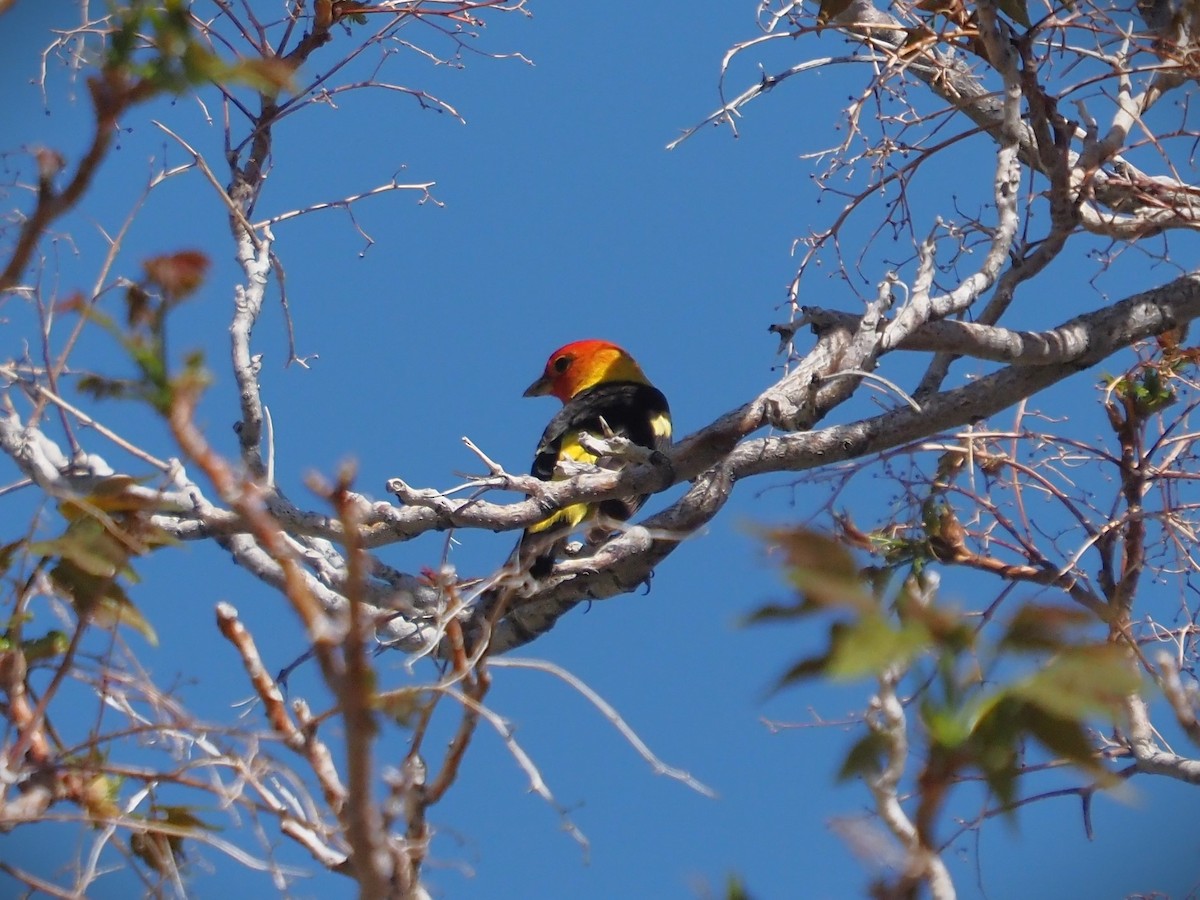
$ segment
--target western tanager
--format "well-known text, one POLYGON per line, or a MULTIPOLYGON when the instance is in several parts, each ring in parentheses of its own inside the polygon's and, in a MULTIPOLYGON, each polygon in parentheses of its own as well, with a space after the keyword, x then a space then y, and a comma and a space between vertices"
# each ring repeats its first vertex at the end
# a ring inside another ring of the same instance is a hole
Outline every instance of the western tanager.
MULTIPOLYGON (((557 480, 568 476, 559 468, 559 461, 570 460, 609 469, 620 464, 619 458, 599 457, 580 443, 580 433, 587 432, 601 440, 610 435, 622 436, 636 444, 654 450, 664 450, 671 445, 671 418, 666 396, 649 382, 639 365, 625 350, 607 341, 591 339, 571 343, 555 351, 547 361, 543 374, 523 393, 526 397, 552 395, 563 401, 563 407, 549 422, 538 445, 531 473, 542 480, 557 480)), ((605 500, 595 504, 579 503, 562 508, 524 531, 516 557, 535 576, 545 575, 552 567, 564 541, 583 523, 595 523, 603 532, 612 531, 610 523, 628 520, 644 503, 646 495, 605 500)))

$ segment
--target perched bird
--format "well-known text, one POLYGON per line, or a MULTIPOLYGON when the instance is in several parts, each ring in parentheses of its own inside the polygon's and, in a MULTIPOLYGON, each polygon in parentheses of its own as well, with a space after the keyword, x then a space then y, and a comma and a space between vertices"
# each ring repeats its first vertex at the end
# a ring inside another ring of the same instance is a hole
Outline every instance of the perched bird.
MULTIPOLYGON (((543 373, 523 394, 527 397, 551 395, 563 401, 563 407, 549 422, 538 445, 531 473, 541 480, 556 480, 566 477, 558 468, 559 460, 571 460, 610 469, 621 463, 610 457, 599 458, 580 444, 580 433, 587 432, 601 440, 611 434, 624 437, 636 444, 660 452, 671 445, 671 417, 666 397, 650 383, 638 364, 625 350, 607 341, 591 339, 573 342, 555 351, 548 359, 543 373)), ((594 521, 603 532, 611 531, 611 523, 627 520, 643 505, 646 495, 604 500, 596 504, 578 503, 562 508, 524 531, 515 556, 536 578, 548 573, 570 533, 586 522, 594 521)))

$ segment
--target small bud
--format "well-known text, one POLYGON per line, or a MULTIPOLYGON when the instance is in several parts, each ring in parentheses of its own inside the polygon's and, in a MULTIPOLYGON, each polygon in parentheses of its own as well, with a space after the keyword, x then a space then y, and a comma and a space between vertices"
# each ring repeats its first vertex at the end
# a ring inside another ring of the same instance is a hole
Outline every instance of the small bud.
POLYGON ((37 164, 39 180, 42 184, 47 184, 52 181, 65 166, 65 159, 58 151, 45 147, 37 147, 32 151, 37 164))

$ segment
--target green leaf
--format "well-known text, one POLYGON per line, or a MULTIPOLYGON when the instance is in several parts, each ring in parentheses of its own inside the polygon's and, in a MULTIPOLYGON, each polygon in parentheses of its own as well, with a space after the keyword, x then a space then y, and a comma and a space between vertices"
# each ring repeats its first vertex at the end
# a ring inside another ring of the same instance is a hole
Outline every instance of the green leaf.
POLYGON ((836 623, 831 629, 831 650, 827 673, 833 678, 848 679, 879 673, 890 666, 907 662, 931 646, 931 638, 926 628, 920 622, 908 623, 895 627, 880 613, 866 614, 852 623, 836 623))
POLYGON ((727 878, 725 896, 725 900, 753 900, 750 894, 747 890, 744 883, 739 875, 731 873, 727 878))
POLYGON ((133 831, 129 840, 133 853, 158 872, 169 872, 183 860, 183 845, 186 835, 176 832, 219 831, 219 827, 203 821, 189 806, 156 805, 149 817, 139 817, 135 814, 132 818, 140 818, 144 825, 143 829, 133 831), (169 825, 169 832, 156 826, 169 825))
POLYGON ((1059 717, 1078 720, 1089 714, 1119 715, 1126 698, 1140 688, 1140 679, 1131 665, 1128 651, 1114 643, 1070 648, 1053 658, 1043 669, 1012 687, 1011 693, 1059 717))
POLYGON ((278 58, 242 59, 229 68, 226 80, 239 82, 264 95, 273 97, 284 91, 295 91, 294 68, 290 63, 278 58))
POLYGON ((17 551, 21 549, 23 541, 16 541, 0 545, 0 575, 5 574, 11 566, 17 551))
POLYGON ((429 703, 429 692, 418 688, 406 687, 374 695, 373 708, 390 717, 400 725, 406 727, 411 726, 416 718, 429 703))
POLYGON ((973 648, 978 632, 964 617, 960 611, 931 603, 921 596, 919 589, 911 575, 905 582, 895 604, 899 620, 906 625, 919 625, 928 634, 931 643, 954 656, 973 648))
POLYGON ((1088 737, 1086 727, 1079 720, 1057 716, 1032 704, 1023 713, 1023 724, 1030 734, 1052 753, 1058 757, 1090 770, 1097 769, 1103 771, 1095 757, 1095 749, 1088 737))
POLYGON ((73 523, 61 537, 46 541, 36 542, 30 545, 31 552, 40 555, 55 558, 71 564, 76 568, 91 576, 110 579, 126 568, 128 554, 124 547, 93 520, 89 522, 73 523))
POLYGON ((819 609, 811 604, 801 601, 794 604, 766 604, 753 611, 742 619, 742 623, 746 625, 767 623, 790 620, 810 615, 819 609))
POLYGON ((143 378, 152 385, 160 386, 166 383, 166 365, 163 356, 163 349, 160 339, 153 337, 127 340, 127 350, 134 361, 142 372, 143 378))
POLYGON ((198 829, 210 832, 218 832, 224 829, 220 826, 209 823, 203 820, 193 811, 194 807, 178 805, 167 805, 159 804, 155 806, 156 819, 177 828, 194 830, 198 829))
POLYGON ((109 819, 118 817, 121 811, 118 802, 120 788, 122 783, 122 779, 101 773, 94 773, 84 782, 80 796, 82 805, 89 815, 96 819, 109 819))
POLYGON ((181 91, 192 85, 203 84, 209 82, 219 83, 230 73, 230 67, 215 53, 188 37, 186 46, 180 57, 180 72, 182 79, 175 79, 163 84, 165 90, 181 91))
POLYGON ((80 391, 89 395, 98 400, 109 399, 127 399, 137 393, 136 386, 133 382, 125 379, 111 379, 96 375, 83 375, 78 380, 77 387, 80 391))
POLYGON ((921 706, 921 716, 931 740, 935 744, 950 748, 957 748, 969 741, 976 732, 980 723, 990 715, 1003 698, 1003 693, 978 696, 965 701, 951 704, 939 704, 932 701, 924 701, 921 706))
POLYGON ((807 602, 826 607, 847 607, 865 610, 875 608, 877 604, 875 597, 867 588, 853 555, 844 543, 826 533, 803 528, 770 530, 765 536, 773 548, 783 552, 789 581, 797 588, 807 602))
POLYGON ((62 656, 66 651, 70 642, 68 637, 64 632, 57 630, 51 630, 41 637, 21 642, 21 650, 29 664, 62 656))
POLYGON ((1013 802, 1020 757, 1020 742, 1023 731, 1020 714, 1024 707, 1020 702, 1002 692, 986 705, 984 713, 978 718, 969 740, 962 749, 983 773, 988 786, 1004 805, 1013 802))
POLYGON ((888 742, 885 736, 873 730, 869 730, 850 749, 837 774, 838 781, 845 781, 860 777, 868 777, 876 775, 883 769, 883 761, 888 749, 888 742))
POLYGON ((776 682, 775 691, 793 685, 797 682, 825 674, 829 666, 830 654, 826 653, 817 656, 807 657, 792 665, 776 682))
POLYGON ((152 645, 158 645, 156 632, 128 597, 122 587, 111 577, 101 577, 85 571, 68 560, 64 560, 50 570, 50 576, 53 583, 70 598, 81 618, 90 618, 94 623, 103 627, 112 627, 119 624, 130 627, 139 633, 152 645))

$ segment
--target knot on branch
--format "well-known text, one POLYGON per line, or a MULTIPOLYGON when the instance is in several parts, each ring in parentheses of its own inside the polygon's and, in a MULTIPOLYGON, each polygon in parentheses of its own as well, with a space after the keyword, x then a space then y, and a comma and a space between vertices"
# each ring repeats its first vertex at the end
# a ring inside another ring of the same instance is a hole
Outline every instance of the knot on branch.
POLYGON ((454 510, 454 503, 441 492, 434 489, 421 489, 413 488, 400 478, 390 478, 386 484, 387 491, 396 496, 401 505, 420 507, 433 511, 438 517, 438 529, 450 528, 452 514, 454 510))
POLYGON ((815 405, 816 389, 821 379, 817 373, 807 369, 801 369, 791 378, 787 379, 776 388, 763 396, 763 413, 767 424, 783 431, 791 432, 808 430, 815 420, 815 405))

